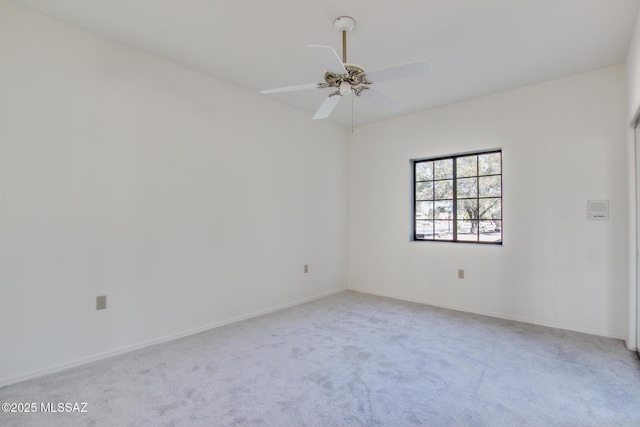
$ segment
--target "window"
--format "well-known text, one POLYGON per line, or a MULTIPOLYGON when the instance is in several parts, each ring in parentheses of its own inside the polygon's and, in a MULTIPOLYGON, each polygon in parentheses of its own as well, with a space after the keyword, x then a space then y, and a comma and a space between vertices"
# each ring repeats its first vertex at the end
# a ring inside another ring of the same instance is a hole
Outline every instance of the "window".
POLYGON ((501 150, 495 151, 456 155, 446 157, 413 161, 414 187, 414 240, 419 240, 502 244, 502 163, 501 150))

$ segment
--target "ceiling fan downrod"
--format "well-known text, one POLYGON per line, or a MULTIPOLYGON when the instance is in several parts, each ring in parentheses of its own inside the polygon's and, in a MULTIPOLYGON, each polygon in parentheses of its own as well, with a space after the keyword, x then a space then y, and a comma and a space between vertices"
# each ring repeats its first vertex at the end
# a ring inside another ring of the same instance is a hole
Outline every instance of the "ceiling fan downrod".
POLYGON ((334 28, 335 28, 342 33, 342 38, 343 56, 342 61, 345 65, 347 62, 347 51, 346 34, 352 30, 355 26, 355 20, 348 16, 342 16, 334 19, 334 28))
POLYGON ((346 36, 347 32, 343 30, 342 33, 343 54, 343 63, 346 64, 347 62, 347 49, 346 36))

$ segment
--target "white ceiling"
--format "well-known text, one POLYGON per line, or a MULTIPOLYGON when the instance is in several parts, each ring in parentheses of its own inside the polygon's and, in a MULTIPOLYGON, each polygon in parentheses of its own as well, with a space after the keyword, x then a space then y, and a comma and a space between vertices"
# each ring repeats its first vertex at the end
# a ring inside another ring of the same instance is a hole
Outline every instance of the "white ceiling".
MULTIPOLYGON (((380 2, 359 0, 11 0, 18 4, 180 64, 254 92, 260 90, 322 81, 324 69, 306 49, 308 44, 333 46, 341 56, 341 35, 332 26, 337 16, 348 15, 356 20, 356 28, 348 34, 348 61, 371 70, 426 58, 434 71, 426 76, 377 84, 376 89, 406 102, 408 106, 393 115, 357 98, 353 102, 354 126, 624 62, 640 4, 640 0, 400 0, 380 2)), ((331 89, 313 89, 265 96, 305 111, 310 118, 331 89)), ((352 126, 352 102, 344 98, 329 119, 346 127, 352 126)))

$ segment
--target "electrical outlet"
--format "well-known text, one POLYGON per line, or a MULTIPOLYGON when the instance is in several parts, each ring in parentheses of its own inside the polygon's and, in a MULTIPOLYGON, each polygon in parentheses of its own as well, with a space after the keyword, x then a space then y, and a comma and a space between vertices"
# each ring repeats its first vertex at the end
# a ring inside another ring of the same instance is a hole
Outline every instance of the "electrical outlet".
POLYGON ((460 279, 464 279, 464 269, 459 269, 458 272, 458 278, 460 279))
POLYGON ((309 267, 308 265, 304 265, 304 272, 305 274, 309 272, 309 267))
POLYGON ((97 296, 96 299, 96 310, 103 310, 107 308, 107 296, 105 295, 101 295, 103 296, 97 296))

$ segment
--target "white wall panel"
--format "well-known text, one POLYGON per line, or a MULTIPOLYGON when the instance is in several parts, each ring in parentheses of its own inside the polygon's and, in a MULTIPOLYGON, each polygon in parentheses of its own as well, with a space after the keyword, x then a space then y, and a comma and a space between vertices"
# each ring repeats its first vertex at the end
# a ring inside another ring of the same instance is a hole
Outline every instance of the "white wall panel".
POLYGON ((621 338, 626 337, 628 296, 626 140, 625 78, 623 65, 604 69, 473 100, 358 128, 349 137, 349 288, 442 306, 621 338), (432 157, 495 148, 503 149, 503 194, 504 246, 409 241, 412 196, 410 159, 432 157), (602 222, 587 221, 586 208, 588 200, 610 200, 610 220, 602 222), (457 279, 457 269, 465 269, 465 279, 457 279))
POLYGON ((141 345, 330 293, 346 288, 347 212, 347 131, 333 124, 308 120, 308 115, 222 82, 3 2, 0 6, 0 306, 0 384, 141 345), (108 295, 108 310, 95 311, 95 296, 108 295), (310 265, 310 274, 303 274, 303 265, 310 265))

